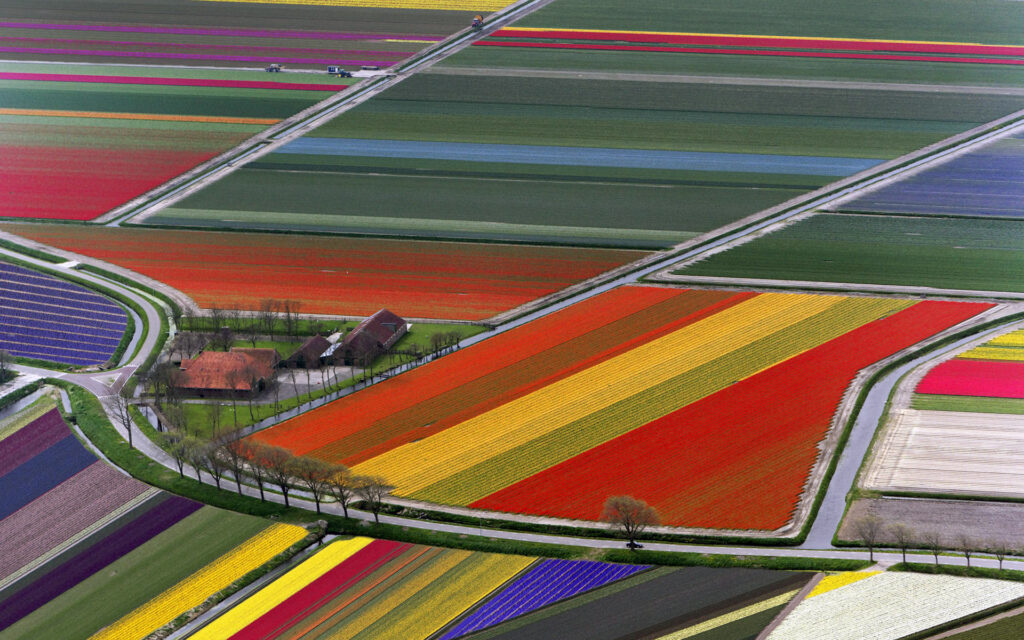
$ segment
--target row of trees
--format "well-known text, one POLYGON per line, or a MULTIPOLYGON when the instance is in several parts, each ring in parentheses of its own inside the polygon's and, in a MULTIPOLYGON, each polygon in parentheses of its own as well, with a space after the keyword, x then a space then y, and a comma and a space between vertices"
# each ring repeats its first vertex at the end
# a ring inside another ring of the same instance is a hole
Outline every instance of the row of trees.
POLYGON ((220 488, 222 482, 229 478, 234 479, 239 495, 243 494, 243 477, 248 477, 259 491, 261 501, 265 501, 265 490, 268 485, 277 486, 284 499, 285 506, 290 506, 289 497, 296 486, 306 490, 315 502, 317 514, 321 512, 321 503, 330 498, 341 506, 346 518, 350 504, 359 500, 373 514, 377 523, 384 504, 383 500, 391 488, 384 479, 376 476, 356 476, 345 466, 303 456, 296 456, 285 449, 263 443, 237 439, 227 435, 206 441, 172 432, 165 435, 165 448, 175 460, 182 478, 186 465, 190 465, 201 483, 204 472, 212 477, 216 486, 220 488))
POLYGON ((917 532, 902 523, 887 525, 876 515, 870 514, 860 518, 854 522, 854 533, 869 550, 869 559, 874 562, 874 549, 883 544, 892 545, 899 549, 902 555, 902 562, 906 563, 906 556, 908 549, 924 549, 933 555, 936 567, 939 563, 939 555, 946 551, 951 551, 963 554, 969 568, 971 564, 971 556, 979 552, 989 553, 997 558, 1000 570, 1006 556, 1016 553, 1011 544, 1001 540, 983 542, 976 540, 968 534, 962 532, 954 536, 935 530, 917 532))
MULTIPOLYGON (((193 331, 215 334, 226 326, 254 344, 260 336, 283 334, 295 338, 299 337, 301 301, 266 299, 261 302, 258 310, 250 314, 243 314, 237 310, 212 307, 206 315, 188 314, 181 317, 181 325, 193 331), (279 325, 284 331, 278 331, 279 325)), ((307 333, 320 333, 324 329, 322 321, 310 319, 307 333)))

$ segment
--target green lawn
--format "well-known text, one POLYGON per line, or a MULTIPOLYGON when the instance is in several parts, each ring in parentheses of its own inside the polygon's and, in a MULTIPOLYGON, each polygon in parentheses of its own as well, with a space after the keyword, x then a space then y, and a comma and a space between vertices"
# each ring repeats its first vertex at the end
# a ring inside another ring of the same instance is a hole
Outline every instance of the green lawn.
POLYGON ((971 290, 1024 292, 1024 239, 1017 221, 948 219, 829 214, 819 214, 675 272, 685 275, 916 286, 971 290))
MULTIPOLYGON (((251 416, 248 401, 239 398, 233 406, 230 399, 224 399, 218 408, 210 404, 183 403, 188 433, 206 438, 212 437, 213 412, 218 411, 217 420, 222 431, 245 427, 274 415, 294 408, 309 401, 308 396, 303 393, 301 401, 293 397, 280 399, 276 410, 272 401, 268 404, 254 404, 251 416)), ((425 352, 430 352, 432 336, 439 333, 457 332, 463 339, 486 331, 483 326, 462 324, 431 324, 423 323, 413 325, 409 332, 397 342, 395 349, 405 350, 417 345, 425 352)), ((381 356, 374 363, 374 368, 378 371, 390 365, 391 359, 387 356, 381 356)), ((330 391, 354 385, 354 379, 340 380, 330 391)), ((296 382, 300 385, 305 385, 305 370, 296 369, 296 382)), ((283 384, 282 395, 294 393, 289 380, 283 384)), ((310 380, 315 383, 320 381, 319 371, 311 371, 310 380)), ((323 397, 324 390, 312 392, 313 399, 323 397)), ((409 361, 409 357, 398 357, 394 363, 399 364, 409 361)))
POLYGON ((995 398, 922 394, 912 395, 911 408, 921 410, 950 411, 985 413, 1016 414, 1024 415, 1024 399, 1008 398, 995 398))
POLYGON ((22 639, 59 638, 63 640, 83 640, 166 590, 269 526, 270 521, 210 507, 204 507, 53 600, 5 630, 2 635, 6 640, 22 639))
POLYGON ((244 348, 271 348, 276 350, 282 359, 286 358, 291 355, 302 345, 303 341, 269 341, 257 340, 254 345, 251 341, 243 339, 238 339, 230 346, 244 348))
POLYGON ((1024 637, 1024 612, 1014 615, 980 627, 949 636, 947 640, 1005 640, 1024 637))

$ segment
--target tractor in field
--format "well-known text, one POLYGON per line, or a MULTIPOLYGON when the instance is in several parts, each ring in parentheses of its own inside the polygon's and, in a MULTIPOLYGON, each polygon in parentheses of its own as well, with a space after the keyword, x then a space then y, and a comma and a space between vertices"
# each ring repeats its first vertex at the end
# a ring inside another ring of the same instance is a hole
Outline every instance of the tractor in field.
POLYGON ((282 65, 277 63, 270 63, 265 69, 266 72, 281 72, 282 68, 282 65))
POLYGON ((476 31, 481 30, 483 26, 483 17, 480 15, 476 15, 473 19, 471 23, 471 28, 476 31))

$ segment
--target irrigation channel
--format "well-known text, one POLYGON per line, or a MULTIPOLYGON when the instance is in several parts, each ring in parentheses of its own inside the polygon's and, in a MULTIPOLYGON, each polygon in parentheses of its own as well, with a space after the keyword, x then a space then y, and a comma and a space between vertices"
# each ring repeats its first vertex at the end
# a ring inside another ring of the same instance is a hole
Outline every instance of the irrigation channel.
MULTIPOLYGON (((647 276, 731 244, 743 242, 769 228, 877 184, 896 179, 922 166, 964 151, 1004 134, 1024 116, 1022 111, 872 169, 719 230, 644 262, 573 289, 570 295, 542 300, 541 306, 508 314, 489 332, 464 340, 461 346, 468 346, 619 286, 636 282, 647 276)), ((395 75, 389 75, 360 88, 347 90, 261 134, 257 142, 250 141, 199 169, 150 192, 139 199, 105 215, 100 221, 115 225, 167 205, 205 184, 220 178, 244 161, 256 158, 461 48, 504 23, 547 4, 550 0, 525 1, 494 17, 482 32, 462 32, 403 65, 395 75)), ((857 418, 850 441, 840 454, 837 471, 825 491, 824 501, 813 519, 807 539, 800 547, 711 545, 651 542, 644 545, 648 550, 748 556, 867 559, 867 551, 833 548, 832 541, 845 508, 845 501, 876 428, 885 403, 901 375, 921 362, 938 356, 934 351, 891 371, 871 387, 864 407, 857 418)), ((76 277, 104 287, 130 299, 144 310, 145 320, 137 323, 132 345, 139 345, 119 367, 105 372, 76 374, 19 365, 14 368, 38 376, 59 378, 81 386, 99 399, 114 429, 127 438, 114 416, 111 398, 156 348, 161 318, 168 314, 162 303, 146 293, 116 281, 75 270, 76 277)), ((517 532, 383 515, 379 519, 385 523, 454 534, 602 549, 622 547, 622 540, 517 532)), ((156 462, 177 472, 176 462, 144 433, 135 433, 136 449, 156 462)), ((0 248, 0 253, 58 275, 71 265, 58 266, 14 251, 0 248)), ((298 491, 291 494, 293 504, 313 511, 313 503, 305 493, 298 491)), ((1024 556, 1006 560, 1006 568, 1024 570, 1024 556)), ((980 556, 972 565, 995 568, 997 560, 980 556)), ((877 552, 885 565, 896 562, 897 552, 877 552)), ((942 564, 965 565, 962 557, 940 556, 942 564)), ((372 514, 350 509, 351 517, 371 521, 372 514)), ((932 555, 910 551, 911 560, 930 561, 932 555)), ((77 256, 83 261, 117 271, 115 266, 77 256)), ((243 484, 243 492, 254 497, 260 495, 255 487, 243 484)), ((322 506, 327 513, 342 513, 335 504, 322 506)), ((509 520, 531 521, 530 517, 501 516, 509 520)), ((281 495, 268 493, 268 499, 283 503, 281 495)), ((955 349, 960 343, 945 346, 939 353, 955 349)), ((848 285, 849 291, 862 291, 858 285, 848 285)), ((905 289, 890 293, 914 294, 905 289)), ((213 486, 211 477, 203 480, 213 486)), ((186 472, 196 473, 186 465, 186 472)))

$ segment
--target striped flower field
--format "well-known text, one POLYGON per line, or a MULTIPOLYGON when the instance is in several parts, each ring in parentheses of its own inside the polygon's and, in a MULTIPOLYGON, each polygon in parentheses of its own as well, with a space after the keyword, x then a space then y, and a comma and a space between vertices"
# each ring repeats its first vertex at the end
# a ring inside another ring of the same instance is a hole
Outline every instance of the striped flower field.
POLYGON ((131 228, 93 228, 11 224, 3 229, 44 243, 111 262, 180 289, 201 306, 257 310, 263 299, 299 301, 302 313, 368 316, 385 306, 406 318, 439 318, 461 320, 483 320, 645 256, 644 252, 602 249, 390 240, 285 234, 222 233, 131 228))
POLYGON ((35 271, 15 265, 0 263, 0 348, 7 350, 12 355, 75 365, 94 365, 104 363, 113 356, 125 332, 128 318, 123 308, 104 296, 78 285, 35 271))
POLYGON ((91 638, 143 638, 307 536, 305 529, 227 512, 151 488, 96 459, 72 434, 51 402, 36 405, 0 427, 0 532, 3 542, 0 557, 0 634, 5 638, 91 638))
POLYGON ((777 529, 790 519, 846 387, 860 369, 985 310, 991 305, 790 294, 761 294, 627 287, 594 298, 252 436, 303 454, 348 464, 356 473, 382 475, 395 487, 395 495, 439 503, 577 519, 597 519, 608 495, 628 493, 655 505, 667 525, 733 529, 777 529), (622 472, 637 465, 647 470, 642 474, 622 472))
POLYGON ((0 201, 0 217, 90 220, 211 159, 263 129, 344 88, 344 84, 322 81, 298 83, 206 77, 203 73, 178 68, 170 75, 139 68, 95 69, 82 65, 57 73, 40 72, 39 65, 8 63, 0 64, 0 167, 7 196, 0 201))
POLYGON ((558 560, 447 549, 359 537, 333 542, 191 635, 195 640, 328 638, 402 640, 451 639, 476 636, 547 638, 585 637, 597 640, 631 637, 658 637, 665 632, 748 629, 756 634, 811 576, 777 571, 656 568, 579 560, 558 560))
POLYGON ((824 58, 1013 65, 1024 65, 1024 47, 952 42, 919 42, 904 40, 883 40, 844 38, 821 38, 757 35, 682 33, 639 31, 590 30, 547 28, 523 28, 507 27, 497 31, 490 38, 478 41, 473 44, 483 46, 647 52, 824 58))

